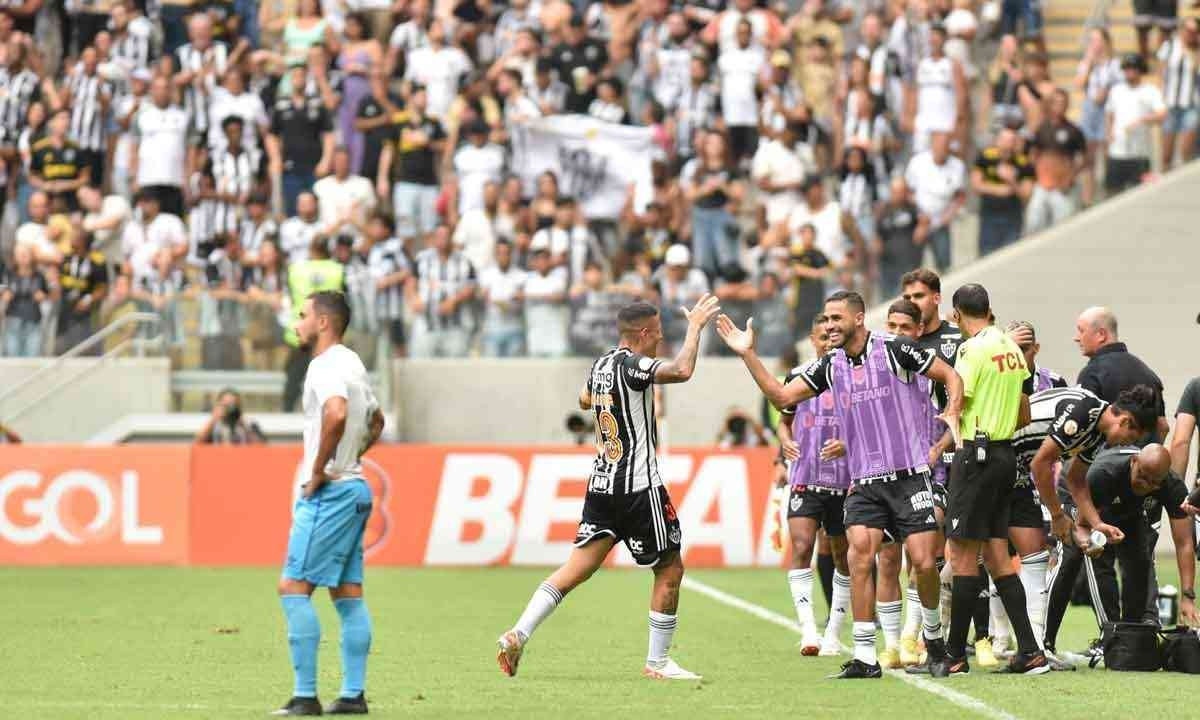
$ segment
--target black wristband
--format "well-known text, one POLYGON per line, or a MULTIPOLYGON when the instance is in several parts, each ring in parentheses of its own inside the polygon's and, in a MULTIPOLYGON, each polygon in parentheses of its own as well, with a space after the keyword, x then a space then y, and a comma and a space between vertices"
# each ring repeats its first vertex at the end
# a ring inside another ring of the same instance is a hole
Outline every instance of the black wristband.
POLYGON ((1194 590, 1183 590, 1181 592, 1182 596, 1190 600, 1196 600, 1196 594, 1194 590))

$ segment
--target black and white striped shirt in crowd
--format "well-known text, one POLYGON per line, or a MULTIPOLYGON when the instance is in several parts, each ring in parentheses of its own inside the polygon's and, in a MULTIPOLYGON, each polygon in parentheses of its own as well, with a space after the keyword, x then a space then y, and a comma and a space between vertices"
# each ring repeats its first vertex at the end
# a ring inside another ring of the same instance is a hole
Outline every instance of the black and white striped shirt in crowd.
POLYGON ((110 54, 110 61, 121 69, 120 76, 113 81, 114 107, 130 94, 130 74, 137 69, 148 69, 150 65, 152 49, 151 38, 146 34, 127 31, 113 39, 110 54))
POLYGON ((620 347, 609 351, 595 361, 588 376, 586 388, 590 396, 597 434, 597 454, 588 485, 588 493, 611 495, 630 494, 663 485, 656 456, 657 436, 653 386, 654 375, 661 362, 649 357, 638 355, 628 348, 620 347))
POLYGON ((188 264, 197 267, 203 267, 207 265, 209 257, 216 248, 214 241, 218 233, 226 231, 226 222, 227 218, 225 204, 218 200, 209 198, 198 201, 188 213, 187 220, 189 231, 189 251, 186 259, 188 264))
POLYGON ((1017 430, 1013 437, 1013 445, 1017 460, 1019 478, 1028 478, 1030 463, 1047 437, 1054 439, 1063 457, 1075 457, 1090 465, 1104 444, 1105 436, 1099 431, 1099 421, 1109 404, 1083 387, 1049 388, 1030 396, 1030 423, 1017 430))
MULTIPOLYGON (((243 148, 240 152, 234 153, 227 149, 216 150, 212 153, 204 171, 212 178, 215 191, 220 194, 227 195, 248 196, 253 190, 263 176, 262 154, 256 150, 243 148)), ((215 232, 234 233, 240 232, 240 220, 244 209, 240 202, 221 202, 221 208, 218 213, 215 232)))
POLYGON ((256 256, 259 252, 265 239, 274 238, 278 243, 279 227, 275 220, 267 218, 257 224, 251 219, 247 218, 241 221, 239 235, 243 252, 251 256, 256 256))
MULTIPOLYGON (((383 242, 375 244, 368 253, 367 261, 373 278, 376 282, 391 275, 408 270, 411 266, 401 240, 397 238, 391 238, 383 242)), ((375 296, 376 316, 380 321, 388 321, 403 318, 403 287, 400 283, 377 291, 375 296)))
POLYGON ((0 146, 8 146, 15 145, 22 129, 25 127, 28 109, 31 103, 40 96, 40 81, 37 74, 28 69, 23 69, 13 74, 6 68, 0 67, 0 146))
POLYGON ((1163 43, 1159 50, 1158 56, 1163 68, 1163 94, 1165 103, 1169 108, 1188 109, 1197 107, 1200 102, 1200 90, 1197 85, 1200 78, 1200 66, 1197 62, 1200 51, 1188 48, 1177 35, 1163 43))
POLYGON ((91 151, 102 151, 106 149, 109 101, 112 93, 112 84, 96 74, 89 75, 81 69, 71 74, 67 82, 70 99, 71 118, 69 136, 81 149, 91 151))
POLYGON ((715 122, 719 109, 719 89, 710 83, 703 83, 698 86, 689 86, 685 88, 679 100, 677 111, 677 147, 680 154, 686 157, 694 156, 697 152, 692 147, 692 136, 697 128, 711 127, 715 122))
POLYGON ((191 43, 187 43, 177 49, 175 55, 176 65, 180 72, 191 72, 199 74, 209 68, 212 72, 206 75, 202 84, 202 90, 197 88, 195 83, 189 83, 184 89, 184 109, 188 115, 190 128, 193 132, 202 136, 207 133, 209 118, 209 95, 216 84, 216 79, 225 72, 228 58, 227 46, 220 42, 214 42, 210 47, 202 51, 195 48, 191 43))
POLYGON ((438 305, 443 301, 461 292, 465 288, 476 283, 476 272, 469 260, 459 252, 452 252, 444 261, 435 248, 426 248, 417 255, 414 262, 414 270, 417 283, 417 293, 425 308, 424 317, 429 329, 465 327, 469 321, 465 308, 461 304, 451 315, 443 316, 438 313, 438 305))

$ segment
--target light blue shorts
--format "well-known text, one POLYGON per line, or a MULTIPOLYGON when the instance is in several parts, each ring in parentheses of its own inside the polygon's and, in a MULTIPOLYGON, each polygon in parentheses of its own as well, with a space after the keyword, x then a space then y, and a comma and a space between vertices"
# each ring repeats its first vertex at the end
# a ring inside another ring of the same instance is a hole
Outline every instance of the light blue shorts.
POLYGON ((320 587, 335 587, 346 583, 359 584, 363 583, 363 534, 372 509, 372 496, 367 484, 361 479, 327 483, 311 498, 299 498, 295 505, 283 578, 306 581, 320 587))

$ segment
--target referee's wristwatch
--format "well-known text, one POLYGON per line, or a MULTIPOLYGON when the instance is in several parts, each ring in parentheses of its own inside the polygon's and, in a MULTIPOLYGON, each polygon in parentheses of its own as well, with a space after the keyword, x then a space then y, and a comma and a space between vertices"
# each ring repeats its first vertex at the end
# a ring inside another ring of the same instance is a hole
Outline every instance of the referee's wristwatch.
POLYGON ((1190 600, 1195 601, 1196 598, 1196 594, 1194 590, 1185 590, 1181 591, 1181 595, 1186 598, 1190 600))

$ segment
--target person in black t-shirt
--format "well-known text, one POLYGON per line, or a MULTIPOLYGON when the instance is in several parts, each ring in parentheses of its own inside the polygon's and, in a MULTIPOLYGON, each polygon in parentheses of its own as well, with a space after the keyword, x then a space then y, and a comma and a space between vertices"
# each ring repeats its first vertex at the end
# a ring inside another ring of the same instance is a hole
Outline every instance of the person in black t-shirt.
POLYGON ((1018 149, 1019 138, 1014 130, 1003 128, 997 134, 995 144, 979 153, 971 173, 971 185, 980 196, 979 251, 981 255, 992 252, 1016 241, 1021 235, 1025 204, 1033 190, 1034 171, 1029 159, 1018 149))
MULTIPOLYGON (((364 133, 364 148, 362 168, 359 174, 371 180, 377 179, 380 159, 384 146, 394 135, 396 131, 394 120, 398 116, 404 101, 387 90, 385 70, 379 66, 371 71, 371 94, 364 97, 357 108, 354 126, 356 131, 364 133)), ((389 193, 381 196, 387 198, 389 193)))
POLYGON ((591 103, 596 97, 596 84, 609 59, 607 50, 603 44, 587 36, 584 17, 578 13, 573 15, 564 31, 564 41, 551 49, 550 57, 558 71, 559 78, 569 87, 565 105, 565 113, 586 114, 591 103))
POLYGON ((383 197, 391 196, 395 215, 403 237, 428 234, 437 224, 436 204, 440 188, 437 173, 438 162, 446 136, 443 126, 437 119, 424 115, 427 104, 427 91, 423 86, 413 85, 407 108, 398 118, 393 136, 383 147, 376 178, 377 191, 383 197))
MULTIPOLYGON (((61 264, 57 287, 53 288, 53 295, 60 305, 58 316, 58 333, 56 353, 62 354, 92 335, 94 310, 98 307, 107 292, 108 276, 106 263, 103 254, 90 250, 91 236, 82 232, 75 232, 72 237, 71 252, 65 256, 61 264)), ((102 346, 97 343, 84 354, 98 355, 102 346)))
POLYGON ((920 266, 928 231, 929 219, 923 215, 912 201, 910 189, 902 176, 896 176, 891 181, 888 201, 877 210, 877 227, 876 250, 879 257, 880 284, 883 295, 888 297, 898 295, 902 289, 900 282, 903 274, 920 266))
MULTIPOLYGON (((1148 599, 1156 595, 1157 587, 1148 583, 1154 561, 1154 548, 1143 541, 1147 532, 1161 520, 1162 508, 1167 511, 1176 552, 1182 595, 1180 624, 1196 626, 1200 621, 1195 605, 1192 523, 1184 507, 1188 491, 1179 476, 1169 470, 1170 455, 1160 444, 1149 444, 1145 448, 1127 447, 1105 450, 1086 474, 1092 500, 1104 521, 1125 532, 1124 542, 1093 549, 1090 553, 1120 562, 1122 573, 1121 601, 1119 608, 1115 598, 1093 598, 1099 622, 1122 620, 1128 622, 1157 621, 1157 615, 1148 599)), ((1050 580, 1045 644, 1048 650, 1052 650, 1081 565, 1085 563, 1083 551, 1069 545, 1064 547, 1062 560, 1050 580)))
POLYGON ((291 95, 277 100, 271 113, 269 135, 264 139, 273 175, 281 175, 282 192, 286 216, 296 215, 296 200, 303 191, 310 191, 317 178, 328 173, 331 167, 334 140, 332 116, 320 97, 305 94, 308 77, 308 71, 303 65, 290 69, 291 95))
POLYGON ((1037 181, 1026 210, 1025 233, 1032 234, 1069 218, 1076 210, 1073 194, 1076 179, 1085 167, 1087 142, 1080 128, 1067 119, 1068 95, 1063 89, 1055 89, 1047 103, 1049 116, 1036 131, 1032 144, 1032 150, 1037 181))
POLYGON ((793 286, 793 302, 794 306, 793 321, 794 327, 801 328, 808 326, 814 316, 822 314, 826 293, 827 281, 832 275, 831 263, 824 253, 815 247, 816 228, 809 222, 798 230, 798 242, 793 244, 790 249, 789 265, 791 270, 793 286))

